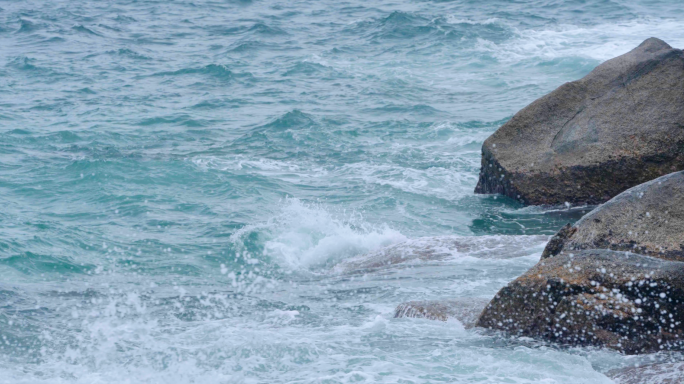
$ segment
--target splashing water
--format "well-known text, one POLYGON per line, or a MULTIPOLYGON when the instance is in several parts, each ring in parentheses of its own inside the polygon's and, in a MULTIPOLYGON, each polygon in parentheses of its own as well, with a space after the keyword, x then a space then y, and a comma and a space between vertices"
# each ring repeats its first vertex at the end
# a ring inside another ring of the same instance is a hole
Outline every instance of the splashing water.
POLYGON ((479 173, 481 143, 519 109, 563 83, 581 77, 603 61, 627 51, 652 35, 684 48, 680 21, 684 13, 678 1, 594 1, 536 0, 527 3, 461 0, 378 2, 147 1, 143 2, 28 1, 0 3, 0 203, 0 383, 436 383, 611 383, 604 373, 617 368, 681 358, 664 354, 628 358, 607 350, 565 348, 464 327, 456 320, 393 319, 394 308, 404 301, 467 298, 485 300, 536 262, 548 237, 564 224, 578 219, 592 207, 524 208, 505 198, 472 194, 479 173))

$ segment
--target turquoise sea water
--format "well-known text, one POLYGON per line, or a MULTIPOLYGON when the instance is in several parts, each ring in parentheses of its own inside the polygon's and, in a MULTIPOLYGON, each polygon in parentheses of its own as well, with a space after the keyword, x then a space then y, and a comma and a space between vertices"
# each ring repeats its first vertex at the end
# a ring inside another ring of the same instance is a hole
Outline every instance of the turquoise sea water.
POLYGON ((653 35, 684 48, 680 1, 623 0, 447 1, 61 1, 0 1, 0 354, 0 383, 610 383, 606 371, 672 356, 627 357, 605 350, 567 349, 464 327, 457 320, 442 322, 392 318, 395 306, 403 301, 465 297, 490 298, 502 286, 535 264, 548 236, 590 208, 523 208, 501 197, 474 195, 482 141, 519 109, 563 83, 583 76, 604 60, 626 52, 653 35), (419 246, 439 247, 438 235, 458 243, 447 258, 392 265, 369 271, 345 271, 344 262, 397 243, 406 253, 419 246))

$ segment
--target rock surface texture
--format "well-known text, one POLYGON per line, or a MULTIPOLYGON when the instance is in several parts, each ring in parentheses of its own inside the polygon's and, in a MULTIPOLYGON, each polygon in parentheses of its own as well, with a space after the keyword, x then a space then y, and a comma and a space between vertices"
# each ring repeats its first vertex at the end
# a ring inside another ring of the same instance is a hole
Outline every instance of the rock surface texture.
POLYGON ((655 352, 665 350, 681 350, 684 343, 684 263, 664 260, 636 254, 606 250, 584 250, 573 254, 562 254, 540 261, 536 266, 501 290, 487 306, 477 321, 477 326, 507 331, 513 334, 544 339, 568 345, 592 345, 612 348, 628 354, 655 352))
POLYGON ((486 299, 476 298, 458 298, 460 299, 425 301, 413 301, 400 304, 395 310, 394 318, 422 318, 432 320, 446 321, 450 319, 455 319, 461 322, 465 328, 472 328, 475 324, 479 314, 488 302, 486 299))
POLYGON ((577 81, 567 83, 524 108, 485 141, 482 150, 482 167, 475 193, 499 193, 532 205, 555 205, 567 202, 575 204, 596 204, 604 202, 629 188, 668 173, 684 169, 684 51, 673 48, 659 39, 650 38, 630 52, 601 64, 585 77, 577 81))
POLYGON ((586 215, 573 226, 567 224, 548 243, 540 261, 536 266, 501 290, 480 315, 476 325, 572 345, 592 345, 609 347, 630 354, 684 349, 684 172, 675 172, 627 190, 586 215))
POLYGON ((542 259, 565 253, 586 249, 606 249, 628 251, 668 260, 684 261, 684 172, 675 172, 627 190, 589 213, 572 226, 563 227, 548 243, 542 255, 542 259))

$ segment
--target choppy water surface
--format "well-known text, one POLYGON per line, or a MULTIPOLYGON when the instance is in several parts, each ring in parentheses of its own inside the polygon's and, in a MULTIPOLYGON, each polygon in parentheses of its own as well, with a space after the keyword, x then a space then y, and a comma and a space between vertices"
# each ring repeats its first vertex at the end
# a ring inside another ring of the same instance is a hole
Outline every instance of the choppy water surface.
POLYGON ((523 208, 503 198, 474 195, 481 142, 521 107, 565 82, 579 78, 606 59, 625 52, 652 35, 684 48, 681 31, 683 12, 678 1, 623 0, 451 1, 146 1, 92 2, 62 1, 0 1, 0 369, 1 383, 435 383, 608 383, 607 370, 670 357, 660 355, 631 358, 604 350, 558 348, 529 340, 512 339, 449 322, 391 318, 396 304, 409 300, 467 297, 487 298, 535 263, 548 236, 585 210, 523 208), (377 257, 387 245, 400 254, 438 247, 441 257, 370 266, 362 254, 377 257))

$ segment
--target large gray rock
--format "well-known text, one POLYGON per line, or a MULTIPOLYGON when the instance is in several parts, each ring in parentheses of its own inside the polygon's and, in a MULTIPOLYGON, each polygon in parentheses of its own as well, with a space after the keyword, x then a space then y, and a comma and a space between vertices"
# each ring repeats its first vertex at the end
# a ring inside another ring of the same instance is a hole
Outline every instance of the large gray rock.
POLYGON ((500 193, 531 205, 555 205, 567 202, 575 204, 596 204, 604 202, 631 187, 665 174, 684 169, 684 53, 655 38, 650 38, 630 52, 601 64, 585 77, 577 81, 567 83, 524 108, 485 141, 482 150, 482 169, 475 193, 500 193))
POLYGON ((612 348, 628 354, 655 352, 665 350, 682 350, 684 345, 684 263, 664 260, 632 253, 607 250, 583 250, 572 254, 562 253, 554 257, 542 260, 534 267, 502 289, 487 306, 478 319, 477 326, 506 331, 514 334, 544 339, 568 345, 592 345, 612 348))
POLYGON ((566 226, 548 243, 542 255, 543 259, 563 253, 569 253, 584 249, 607 249, 629 251, 669 260, 684 261, 684 172, 676 172, 629 189, 589 213, 572 226, 566 226))

